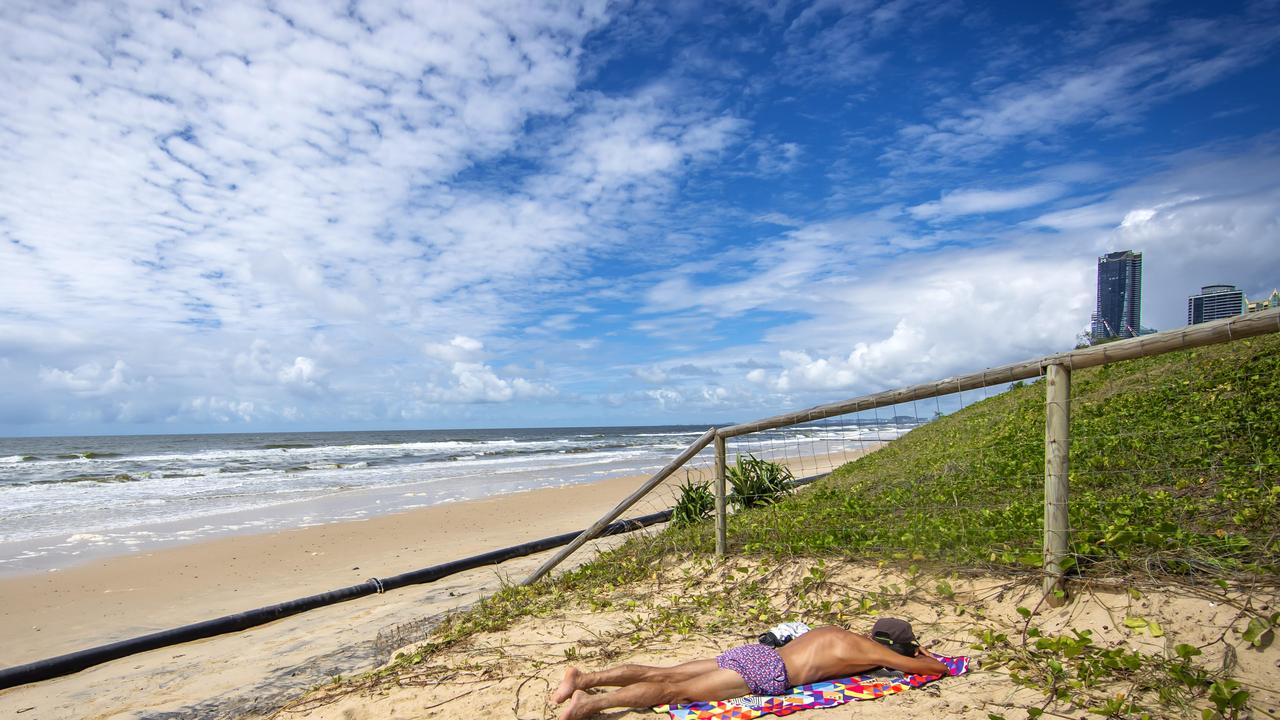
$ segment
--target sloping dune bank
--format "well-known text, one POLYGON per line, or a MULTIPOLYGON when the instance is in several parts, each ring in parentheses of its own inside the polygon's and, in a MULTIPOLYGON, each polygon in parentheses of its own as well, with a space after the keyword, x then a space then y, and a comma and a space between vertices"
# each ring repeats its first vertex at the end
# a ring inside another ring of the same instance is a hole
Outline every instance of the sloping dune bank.
MULTIPOLYGON (((1037 636, 1078 638, 1074 631, 1089 631, 1091 648, 1081 656, 1139 652, 1146 658, 1140 671, 1073 692, 1093 704, 1051 706, 1054 717, 1100 717, 1089 712, 1107 698, 1132 694, 1139 678, 1171 683, 1166 675, 1180 643, 1198 647, 1197 665, 1216 670, 1229 663, 1233 677, 1252 693, 1251 705, 1274 717, 1280 702, 1280 653, 1274 645, 1260 651, 1242 638, 1241 606, 1277 606, 1276 594, 1200 593, 1173 586, 1136 589, 1086 587, 1064 608, 1039 607, 1033 579, 980 576, 907 575, 864 563, 792 561, 780 566, 731 559, 725 562, 690 561, 664 570, 652 580, 536 618, 523 619, 504 631, 478 634, 440 653, 421 652, 418 662, 390 668, 384 675, 323 687, 293 702, 276 717, 303 720, 379 720, 438 717, 551 718, 558 710, 545 699, 569 664, 592 667, 622 663, 671 664, 714 655, 721 650, 750 641, 768 626, 753 615, 764 596, 782 616, 816 624, 831 618, 855 630, 869 628, 877 613, 909 618, 930 650, 949 655, 968 655, 975 660, 972 673, 890 697, 817 711, 824 718, 956 717, 988 720, 992 715, 1019 720, 1046 703, 1045 691, 1015 682, 1010 669, 1024 676, 1036 674, 1016 664, 1037 654, 1037 636), (679 613, 687 613, 690 624, 681 632, 671 632, 679 613), (1133 628, 1132 617, 1149 621, 1145 628, 1133 628), (716 610, 728 613, 732 619, 715 621, 716 610), (1037 610, 1029 621, 1018 609, 1037 610)), ((1132 696, 1159 717, 1200 717, 1201 708, 1213 706, 1206 697, 1185 705, 1162 704, 1154 690, 1132 696)), ((658 717, 648 710, 609 712, 609 719, 658 717)), ((1067 662, 1067 675, 1078 667, 1067 662)))

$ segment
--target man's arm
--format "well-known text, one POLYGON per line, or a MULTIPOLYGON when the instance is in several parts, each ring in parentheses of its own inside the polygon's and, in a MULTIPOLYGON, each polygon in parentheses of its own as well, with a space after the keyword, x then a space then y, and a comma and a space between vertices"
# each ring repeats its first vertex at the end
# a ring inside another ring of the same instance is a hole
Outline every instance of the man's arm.
POLYGON ((910 673, 926 675, 939 675, 946 676, 951 673, 944 664, 918 648, 916 656, 910 657, 898 653, 887 647, 876 643, 875 654, 873 661, 885 667, 910 673))

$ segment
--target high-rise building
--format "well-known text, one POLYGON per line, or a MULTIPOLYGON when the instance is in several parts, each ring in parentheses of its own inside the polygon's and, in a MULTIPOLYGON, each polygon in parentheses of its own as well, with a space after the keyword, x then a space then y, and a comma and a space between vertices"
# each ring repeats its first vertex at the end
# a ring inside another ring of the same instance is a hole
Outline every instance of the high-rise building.
POLYGON ((1280 289, 1273 289, 1272 293, 1264 299, 1250 302, 1247 304, 1248 312, 1256 312, 1274 308, 1280 307, 1280 289))
POLYGON ((1095 340, 1110 338, 1126 338, 1138 336, 1141 330, 1141 316, 1142 253, 1126 250, 1108 253, 1098 258, 1097 271, 1097 290, 1096 311, 1092 317, 1092 335, 1095 340))
POLYGON ((1219 285, 1202 286, 1200 294, 1188 296, 1187 307, 1187 324, 1196 324, 1244 314, 1248 305, 1244 293, 1233 285, 1217 284, 1219 285))

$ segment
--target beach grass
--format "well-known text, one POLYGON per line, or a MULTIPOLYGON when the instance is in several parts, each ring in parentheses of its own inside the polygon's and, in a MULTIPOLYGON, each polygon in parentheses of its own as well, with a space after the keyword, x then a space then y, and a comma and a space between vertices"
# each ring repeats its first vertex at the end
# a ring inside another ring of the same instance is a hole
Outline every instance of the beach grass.
MULTIPOLYGON (((529 587, 508 585, 467 610, 446 617, 428 642, 403 655, 368 682, 389 681, 479 634, 502 631, 525 619, 562 614, 568 607, 583 612, 624 613, 637 646, 655 637, 759 627, 801 615, 810 623, 844 623, 899 606, 905 598, 925 593, 940 603, 955 599, 949 579, 979 573, 1029 584, 1038 576, 1043 510, 1044 386, 1036 381, 980 398, 833 472, 831 476, 771 505, 738 511, 729 517, 729 559, 716 559, 713 522, 703 520, 634 539, 574 569, 529 587), (908 579, 850 597, 822 592, 830 562, 874 562, 908 579)), ((1280 336, 1270 336, 1076 372, 1073 378, 1070 518, 1073 531, 1068 579, 1128 588, 1186 586, 1238 605, 1251 638, 1273 637, 1280 617, 1250 603, 1250 587, 1273 593, 1280 579, 1275 558, 1280 547, 1280 442, 1280 336)), ((1024 624, 1019 633, 986 630, 974 640, 993 666, 1005 666, 1013 682, 1044 693, 1045 703, 1098 702, 1101 715, 1141 717, 1159 707, 1229 718, 1248 702, 1248 690, 1232 683, 1229 667, 1207 668, 1195 663, 1196 649, 1181 644, 1174 653, 1132 654, 1089 641, 1087 627, 1049 637, 1024 624), (1093 689, 1124 681, 1134 689, 1118 700, 1093 689), (1088 687, 1065 683, 1070 673, 1090 678, 1088 687)), ((1017 608, 1028 619, 1035 608, 1017 608)))
MULTIPOLYGON (((1070 512, 1075 574, 1135 573, 1265 582, 1277 581, 1280 532, 1280 336, 1274 335, 1080 371, 1073 377, 1070 512)), ((773 505, 736 512, 728 519, 731 555, 865 558, 1019 573, 1039 566, 1042 527, 1044 387, 1035 381, 982 400, 918 428, 881 449, 838 468, 830 477, 773 505)), ((712 556, 715 544, 713 523, 706 521, 632 541, 550 582, 531 588, 509 588, 513 612, 560 604, 563 593, 590 593, 639 579, 669 556, 712 556)), ((507 600, 497 597, 470 622, 489 627, 488 615, 507 600)))
MULTIPOLYGON (((1139 572, 1238 579, 1277 577, 1280 532, 1280 335, 1260 338, 1080 371, 1073 377, 1070 464, 1071 571, 1095 575, 1139 572)), ((1016 387, 923 426, 878 451, 837 469, 830 478, 772 508, 733 515, 728 533, 735 553, 865 556, 970 567, 1039 568, 1043 507, 1044 382, 1016 387)), ((693 552, 712 552, 714 536, 706 526, 683 534, 681 544, 693 552)))

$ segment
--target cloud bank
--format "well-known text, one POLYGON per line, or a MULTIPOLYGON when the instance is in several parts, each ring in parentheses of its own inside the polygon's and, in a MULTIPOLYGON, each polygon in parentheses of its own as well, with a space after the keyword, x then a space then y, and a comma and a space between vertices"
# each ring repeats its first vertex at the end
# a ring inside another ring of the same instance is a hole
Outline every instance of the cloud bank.
POLYGON ((742 418, 1063 350, 1088 323, 1096 255, 1128 247, 1146 254, 1145 324, 1163 328, 1181 323, 1187 293, 1220 281, 1263 295, 1280 282, 1280 140, 1273 127, 1280 13, 1266 3, 1168 12, 1149 3, 1045 7, 1020 18, 955 2, 694 3, 670 7, 620 3, 400 2, 305 3, 246 0, 203 5, 136 0, 111 4, 5 3, 0 24, 0 434, 670 422, 742 418))

